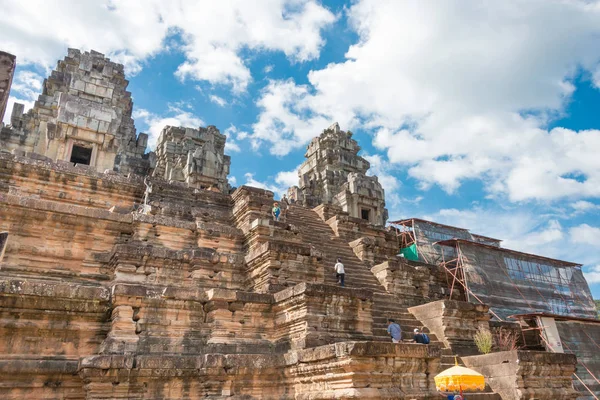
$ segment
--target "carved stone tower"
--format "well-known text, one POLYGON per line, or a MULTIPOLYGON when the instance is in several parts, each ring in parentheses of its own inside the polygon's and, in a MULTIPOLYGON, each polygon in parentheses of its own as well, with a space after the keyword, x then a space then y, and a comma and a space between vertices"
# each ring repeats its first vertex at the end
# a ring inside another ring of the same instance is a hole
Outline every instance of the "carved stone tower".
POLYGON ((161 131, 156 150, 157 164, 153 175, 171 181, 177 181, 186 182, 189 187, 199 188, 208 188, 212 186, 217 188, 224 193, 228 190, 227 176, 229 172, 231 162, 230 157, 224 154, 226 136, 220 133, 214 125, 199 129, 167 126, 161 131))
POLYGON ((358 144, 352 137, 352 133, 342 131, 337 123, 324 130, 320 136, 313 139, 308 146, 305 156, 307 160, 302 164, 299 170, 299 186, 290 189, 290 195, 310 207, 314 207, 320 204, 331 204, 339 206, 353 217, 364 219, 375 225, 385 225, 388 215, 385 205, 384 191, 376 176, 365 176, 370 166, 368 161, 358 155, 360 148, 358 144))
POLYGON ((57 67, 44 82, 43 92, 39 97, 32 110, 23 115, 23 104, 15 104, 11 117, 11 125, 3 129, 1 138, 3 149, 39 154, 53 160, 88 165, 97 171, 114 170, 125 173, 132 172, 143 173, 148 166, 148 162, 144 156, 147 140, 147 134, 141 134, 136 137, 136 131, 131 117, 132 107, 131 93, 126 90, 129 81, 125 80, 123 65, 112 62, 102 54, 94 51, 84 53, 70 48, 67 57, 58 63, 57 67))

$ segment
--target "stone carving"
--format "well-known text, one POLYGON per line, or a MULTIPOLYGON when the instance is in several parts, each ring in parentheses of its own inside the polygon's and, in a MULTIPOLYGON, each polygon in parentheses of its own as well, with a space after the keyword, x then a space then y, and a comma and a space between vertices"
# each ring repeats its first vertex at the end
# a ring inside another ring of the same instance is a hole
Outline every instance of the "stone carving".
POLYGON ((206 189, 214 187, 225 194, 228 190, 227 175, 229 174, 230 158, 224 154, 226 136, 220 133, 216 127, 210 126, 198 129, 167 126, 160 133, 156 150, 157 164, 153 174, 166 180, 184 182, 190 187, 201 189, 206 189))
POLYGON ((305 156, 307 160, 302 164, 298 172, 299 176, 299 186, 290 188, 288 192, 289 196, 310 207, 314 207, 320 204, 331 204, 339 206, 352 217, 363 219, 374 225, 384 226, 388 217, 383 189, 376 176, 365 176, 370 166, 368 161, 358 155, 360 148, 357 143, 352 137, 352 133, 342 131, 337 123, 324 130, 320 136, 313 139, 308 146, 305 156))
POLYGON ((89 166, 97 171, 114 170, 124 173, 146 173, 149 167, 148 155, 144 155, 148 137, 143 133, 137 135, 131 115, 133 105, 130 92, 126 90, 128 83, 124 75, 123 65, 112 62, 102 54, 94 51, 84 53, 70 48, 67 57, 58 63, 57 67, 45 81, 43 90, 32 110, 24 114, 23 104, 15 104, 11 117, 11 126, 3 128, 0 137, 4 149, 21 151, 27 153, 37 153, 56 161, 61 160, 89 166))

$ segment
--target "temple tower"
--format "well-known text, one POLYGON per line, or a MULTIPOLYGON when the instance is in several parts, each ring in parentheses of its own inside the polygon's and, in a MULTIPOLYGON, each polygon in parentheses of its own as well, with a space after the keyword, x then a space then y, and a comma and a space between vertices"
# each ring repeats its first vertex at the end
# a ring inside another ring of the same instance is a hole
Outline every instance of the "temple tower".
POLYGON ((360 147, 352 137, 352 133, 342 131, 338 123, 334 123, 319 136, 313 139, 308 146, 305 154, 306 160, 299 169, 299 186, 289 189, 290 195, 307 206, 314 207, 320 204, 331 204, 339 206, 352 217, 364 219, 375 225, 385 225, 388 214, 385 208, 385 198, 384 191, 376 176, 365 175, 370 167, 369 161, 358 155, 360 147))
POLYGON ((0 51, 0 125, 1 125, 5 113, 8 100, 13 77, 16 65, 16 57, 13 55, 6 52, 0 51))
POLYGON ((160 133, 156 150, 157 163, 153 175, 169 181, 187 182, 188 186, 200 189, 213 187, 224 193, 228 190, 227 176, 230 169, 231 158, 224 154, 226 136, 220 133, 216 127, 211 125, 206 128, 201 127, 197 129, 180 127, 166 126, 160 133))
POLYGON ((128 82, 125 78, 123 65, 112 62, 98 51, 84 52, 70 48, 67 57, 57 63, 57 67, 44 82, 42 94, 38 98, 32 110, 23 115, 24 108, 22 104, 15 104, 11 117, 11 125, 3 129, 0 141, 4 149, 39 154, 52 160, 88 165, 97 171, 114 170, 125 173, 132 172, 143 173, 149 164, 144 156, 147 142, 147 134, 137 135, 131 115, 133 105, 130 92, 126 90, 128 82))

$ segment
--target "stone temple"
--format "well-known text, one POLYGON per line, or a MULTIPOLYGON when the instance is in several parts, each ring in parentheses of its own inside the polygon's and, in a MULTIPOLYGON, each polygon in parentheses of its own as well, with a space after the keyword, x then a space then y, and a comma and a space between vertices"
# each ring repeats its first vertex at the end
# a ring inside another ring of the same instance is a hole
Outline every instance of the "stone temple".
MULTIPOLYGON (((224 153, 226 137, 215 127, 164 127, 154 151, 146 151, 148 135, 136 132, 123 68, 97 52, 70 51, 44 83, 43 90, 31 111, 16 103, 8 126, 0 126, 0 357, 1 399, 439 399, 433 376, 458 362, 486 376, 486 390, 466 397, 473 399, 592 399, 600 396, 600 325, 581 265, 503 248, 500 241, 462 229, 416 218, 388 222, 384 192, 376 177, 368 175, 369 163, 358 155, 360 149, 352 134, 332 124, 309 144, 297 185, 287 192, 295 200, 284 221, 273 221, 270 215, 274 192, 246 186, 231 188, 227 181, 231 160, 224 153), (473 338, 479 329, 491 333, 495 343, 490 353, 481 355, 473 338), (386 331, 388 317, 402 326, 402 342, 393 344, 386 331), (332 266, 339 256, 346 268, 346 287, 338 287, 332 266), (430 345, 412 342, 415 327, 429 333, 430 345)), ((15 65, 15 57, 0 52, 0 110, 4 111, 15 65)))

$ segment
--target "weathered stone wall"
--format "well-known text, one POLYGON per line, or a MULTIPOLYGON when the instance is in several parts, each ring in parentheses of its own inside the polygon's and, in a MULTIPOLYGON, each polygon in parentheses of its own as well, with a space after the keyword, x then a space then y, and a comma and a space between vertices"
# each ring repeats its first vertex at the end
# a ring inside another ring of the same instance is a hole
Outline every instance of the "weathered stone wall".
POLYGON ((92 151, 88 165, 97 171, 116 170, 125 173, 133 172, 141 174, 146 173, 150 167, 149 157, 144 156, 148 138, 146 134, 136 135, 132 117, 132 106, 131 93, 126 90, 128 82, 125 78, 123 65, 112 62, 102 54, 94 51, 84 53, 71 48, 66 58, 58 62, 57 67, 45 81, 43 90, 32 110, 25 114, 22 105, 16 106, 13 110, 10 127, 2 129, 0 140, 4 149, 36 153, 48 157, 54 161, 70 161, 75 145, 92 151))
POLYGON ((16 65, 16 57, 13 55, 3 51, 0 51, 0 130, 2 127, 2 122, 5 114, 13 78, 16 65))
POLYGON ((133 176, 128 178, 114 173, 100 173, 83 166, 74 166, 70 163, 62 162, 53 162, 45 157, 38 157, 34 158, 14 155, 9 153, 0 152, 0 193, 12 194, 22 197, 28 197, 56 202, 106 210, 115 207, 124 212, 131 212, 142 200, 144 190, 141 178, 133 176))
POLYGON ((500 394, 503 400, 532 399, 548 400, 561 399, 576 399, 580 394, 573 388, 572 375, 575 371, 576 363, 576 357, 570 354, 566 354, 530 351, 519 351, 515 350, 461 358, 466 366, 483 374, 486 378, 486 382, 495 392, 500 394))
POLYGON ((273 311, 275 322, 274 340, 285 348, 289 347, 293 349, 313 347, 348 340, 363 340, 372 338, 372 292, 356 289, 332 288, 326 285, 300 284, 275 294, 274 298, 276 303, 273 311))
MULTIPOLYGON (((450 299, 450 290, 447 286, 446 276, 441 267, 409 261, 405 259, 396 257, 395 260, 386 261, 371 268, 371 272, 375 275, 381 284, 388 292, 397 296, 404 306, 409 307, 431 302, 442 299, 450 299)), ((453 299, 458 299, 462 298, 462 292, 456 287, 452 294, 453 299)))
POLYGON ((40 281, 4 278, 0 279, 0 345, 0 368, 3 383, 0 387, 0 399, 16 399, 31 398, 40 399, 63 398, 84 399, 83 383, 77 374, 77 368, 80 357, 97 353, 109 328, 108 317, 110 310, 110 294, 108 290, 98 285, 84 285, 51 281, 40 281))
POLYGON ((285 355, 206 354, 201 356, 172 355, 135 357, 131 356, 94 356, 82 360, 80 374, 85 384, 88 399, 224 398, 297 399, 328 399, 351 398, 387 399, 391 398, 437 399, 433 377, 439 370, 440 349, 436 346, 422 346, 411 344, 394 345, 390 343, 356 342, 345 342, 291 352, 285 355))
POLYGON ((490 318, 488 311, 488 307, 484 305, 477 305, 467 302, 448 300, 437 301, 409 308, 409 311, 427 327, 447 347, 451 348, 454 353, 461 356, 479 354, 474 341, 474 337, 479 327, 488 328, 488 322, 490 318))

